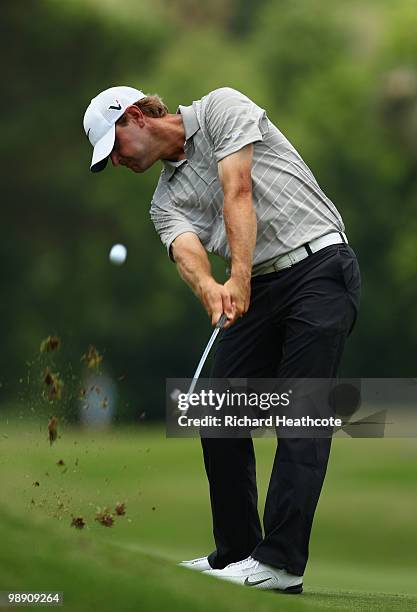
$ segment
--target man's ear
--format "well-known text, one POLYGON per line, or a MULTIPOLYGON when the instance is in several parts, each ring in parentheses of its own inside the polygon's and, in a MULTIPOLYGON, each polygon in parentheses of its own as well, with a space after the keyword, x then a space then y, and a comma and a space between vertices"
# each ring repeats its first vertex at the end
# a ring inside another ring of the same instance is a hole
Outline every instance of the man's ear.
POLYGON ((141 127, 143 127, 145 122, 144 115, 140 109, 136 106, 135 105, 131 105, 126 108, 125 113, 128 122, 132 121, 137 124, 141 127))

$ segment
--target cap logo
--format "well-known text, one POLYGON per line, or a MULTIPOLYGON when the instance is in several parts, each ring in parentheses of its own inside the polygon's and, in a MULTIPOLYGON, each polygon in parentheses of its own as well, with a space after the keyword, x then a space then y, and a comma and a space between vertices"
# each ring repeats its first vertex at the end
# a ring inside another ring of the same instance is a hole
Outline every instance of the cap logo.
POLYGON ((121 110, 121 105, 119 101, 117 99, 116 101, 118 105, 119 106, 111 105, 110 104, 109 109, 111 109, 119 111, 121 110))

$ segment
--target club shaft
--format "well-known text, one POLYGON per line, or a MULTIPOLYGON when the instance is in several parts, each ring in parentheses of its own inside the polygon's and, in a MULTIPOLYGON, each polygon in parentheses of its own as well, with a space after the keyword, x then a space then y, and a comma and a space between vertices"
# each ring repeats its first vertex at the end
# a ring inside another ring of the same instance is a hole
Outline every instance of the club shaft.
POLYGON ((197 383, 202 370, 212 347, 216 339, 218 334, 227 320, 225 313, 220 318, 212 334, 204 351, 194 374, 190 387, 188 391, 189 396, 194 390, 197 383))

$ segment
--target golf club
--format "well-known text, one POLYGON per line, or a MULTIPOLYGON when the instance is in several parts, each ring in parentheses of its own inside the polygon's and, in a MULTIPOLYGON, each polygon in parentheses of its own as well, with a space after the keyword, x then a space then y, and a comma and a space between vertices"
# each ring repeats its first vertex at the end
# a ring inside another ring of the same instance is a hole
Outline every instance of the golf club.
POLYGON ((227 316, 224 314, 222 314, 218 321, 212 334, 202 355, 195 372, 190 386, 188 392, 189 396, 194 390, 202 370, 212 347, 216 339, 218 334, 223 327, 227 320, 227 316))

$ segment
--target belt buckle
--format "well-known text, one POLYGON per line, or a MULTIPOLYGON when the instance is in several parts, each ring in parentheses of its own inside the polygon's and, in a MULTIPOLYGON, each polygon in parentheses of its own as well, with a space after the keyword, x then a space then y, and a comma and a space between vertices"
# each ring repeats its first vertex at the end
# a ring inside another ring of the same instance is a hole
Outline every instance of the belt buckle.
POLYGON ((296 263, 290 255, 290 253, 287 253, 277 258, 273 264, 273 269, 274 267, 275 271, 279 271, 287 268, 290 267, 296 263))
POLYGON ((272 266, 276 272, 277 272, 286 267, 281 265, 285 257, 285 255, 284 255, 279 257, 273 262, 272 266))
POLYGON ((290 252, 288 253, 287 254, 288 258, 290 262, 291 267, 292 266, 296 264, 298 260, 297 259, 293 253, 294 252, 290 252))

